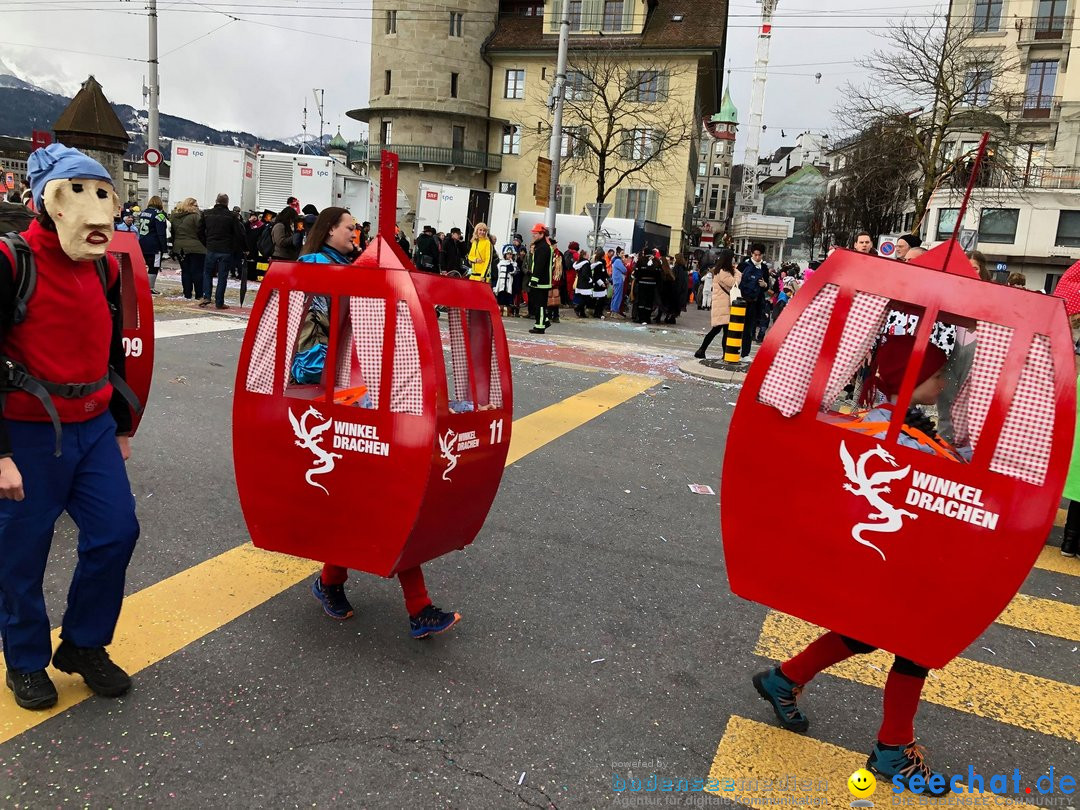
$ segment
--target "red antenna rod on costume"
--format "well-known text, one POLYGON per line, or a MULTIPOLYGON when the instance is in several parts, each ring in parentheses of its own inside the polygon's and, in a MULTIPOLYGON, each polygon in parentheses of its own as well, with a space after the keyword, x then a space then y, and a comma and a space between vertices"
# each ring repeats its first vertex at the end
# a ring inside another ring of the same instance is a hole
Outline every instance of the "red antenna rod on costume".
POLYGON ((382 149, 381 156, 380 199, 379 208, 379 226, 378 235, 382 235, 390 241, 394 241, 395 236, 393 230, 396 226, 398 176, 399 166, 399 156, 395 153, 382 149))
POLYGON ((942 269, 948 268, 953 248, 957 242, 966 211, 980 171, 987 148, 990 136, 990 131, 984 131, 981 138, 965 194, 958 212, 954 229, 942 269))

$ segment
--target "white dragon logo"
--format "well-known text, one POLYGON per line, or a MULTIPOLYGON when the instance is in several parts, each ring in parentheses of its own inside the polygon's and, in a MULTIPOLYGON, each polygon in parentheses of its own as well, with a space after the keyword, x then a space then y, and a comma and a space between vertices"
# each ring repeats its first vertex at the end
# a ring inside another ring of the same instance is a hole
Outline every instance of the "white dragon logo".
POLYGON ((320 484, 312 480, 312 476, 326 474, 332 471, 335 466, 335 461, 344 458, 341 454, 328 452, 320 446, 323 439, 322 435, 334 424, 332 418, 321 424, 309 426, 308 422, 309 416, 321 421, 325 418, 312 405, 298 421, 289 408, 289 418, 297 438, 296 445, 312 452, 317 458, 315 466, 306 473, 305 479, 309 485, 321 489, 328 495, 328 490, 320 484))
POLYGON ((890 492, 889 482, 902 480, 910 471, 910 466, 901 469, 880 471, 868 476, 866 466, 870 458, 877 457, 893 467, 897 467, 895 459, 883 448, 879 446, 862 454, 856 464, 843 441, 840 446, 840 455, 846 476, 850 483, 842 485, 845 490, 868 500, 878 511, 868 516, 868 520, 881 522, 859 523, 852 528, 852 536, 857 542, 878 552, 885 561, 885 553, 877 546, 862 537, 863 532, 894 533, 902 527, 904 516, 917 520, 917 515, 904 509, 898 509, 884 500, 881 496, 890 492))
POLYGON ((448 430, 445 435, 439 438, 441 452, 441 456, 449 463, 441 478, 446 481, 450 481, 449 475, 456 467, 459 455, 454 453, 457 438, 457 434, 452 430, 448 430))

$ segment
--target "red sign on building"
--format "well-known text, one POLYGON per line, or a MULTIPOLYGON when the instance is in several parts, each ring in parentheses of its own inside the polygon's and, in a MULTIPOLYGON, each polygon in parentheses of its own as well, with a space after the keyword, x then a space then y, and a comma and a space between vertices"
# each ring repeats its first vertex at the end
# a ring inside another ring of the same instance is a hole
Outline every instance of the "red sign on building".
POLYGON ((49 132, 45 131, 34 130, 32 133, 32 144, 34 149, 43 148, 49 145, 53 142, 52 136, 49 132))
POLYGON ((301 176, 313 176, 313 168, 301 168, 301 176))
POLYGON ((177 156, 189 156, 189 149, 185 147, 177 147, 175 151, 177 156))

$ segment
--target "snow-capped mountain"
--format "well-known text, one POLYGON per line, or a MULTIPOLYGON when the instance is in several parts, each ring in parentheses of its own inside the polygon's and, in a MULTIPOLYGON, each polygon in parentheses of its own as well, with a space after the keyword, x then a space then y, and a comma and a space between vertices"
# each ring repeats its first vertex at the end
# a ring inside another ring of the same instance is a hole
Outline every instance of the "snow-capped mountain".
MULTIPOLYGON (((54 123, 70 102, 70 97, 50 92, 21 78, 0 59, 0 134, 18 137, 29 137, 33 130, 51 131, 54 123)), ((265 139, 246 132, 220 131, 190 120, 162 113, 159 117, 163 150, 168 158, 172 140, 186 140, 217 145, 253 147, 257 145, 263 150, 280 151, 297 151, 279 140, 265 139)), ((147 111, 134 108, 128 105, 112 103, 112 107, 131 139, 127 154, 130 159, 139 159, 145 150, 146 139, 147 111)))

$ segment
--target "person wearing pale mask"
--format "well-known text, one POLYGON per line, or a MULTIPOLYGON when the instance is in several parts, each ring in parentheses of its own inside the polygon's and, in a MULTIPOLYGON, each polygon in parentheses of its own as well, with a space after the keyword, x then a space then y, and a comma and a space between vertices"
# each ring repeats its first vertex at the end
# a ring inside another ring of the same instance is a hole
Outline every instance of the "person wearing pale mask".
POLYGON ((124 596, 125 572, 140 531, 126 470, 132 419, 125 397, 124 368, 119 267, 108 253, 119 203, 110 175, 98 162, 71 147, 53 144, 30 154, 28 168, 37 218, 20 238, 0 245, 0 355, 22 373, 5 375, 0 390, 6 392, 0 424, 0 629, 7 668, 5 681, 19 706, 40 711, 57 703, 57 692, 45 668, 51 663, 59 671, 80 674, 94 693, 115 698, 129 690, 131 679, 107 654, 124 596), (61 627, 59 647, 53 655, 50 622, 43 594, 43 580, 57 516, 66 510, 79 528, 78 559, 61 627), (36 283, 28 299, 18 300, 14 269, 29 256, 35 265, 36 283))

